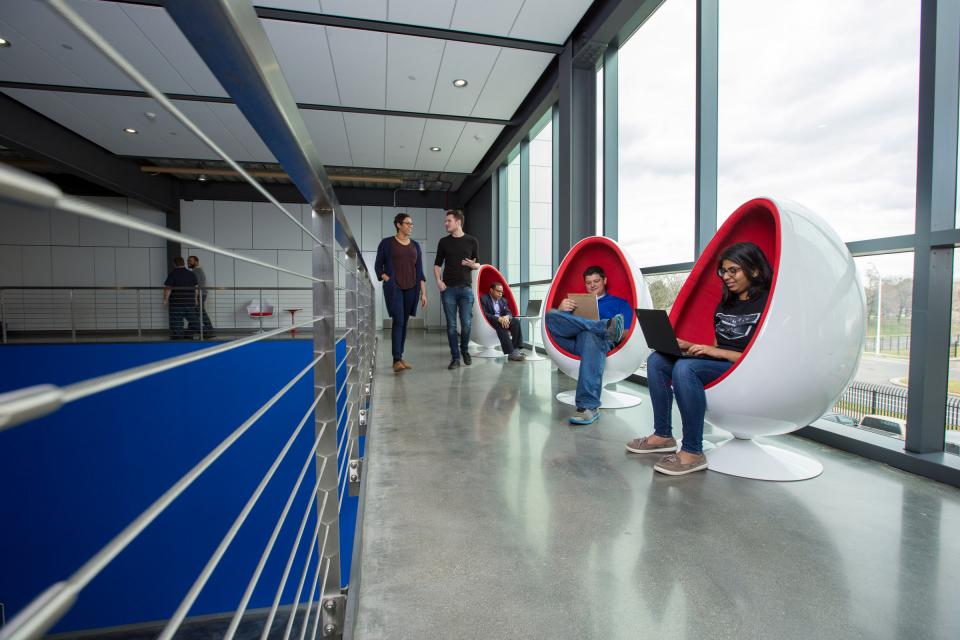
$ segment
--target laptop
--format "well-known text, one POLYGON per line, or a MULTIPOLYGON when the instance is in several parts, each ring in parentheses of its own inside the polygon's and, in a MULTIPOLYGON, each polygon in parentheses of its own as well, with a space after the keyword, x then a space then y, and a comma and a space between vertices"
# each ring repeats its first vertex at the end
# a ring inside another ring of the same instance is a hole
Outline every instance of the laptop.
POLYGON ((596 296, 592 294, 580 293, 568 293, 566 297, 576 302, 577 306, 572 312, 575 316, 591 320, 599 320, 599 311, 598 302, 596 296))
POLYGON ((529 300, 527 305, 526 312, 518 318, 535 318, 539 317, 541 308, 542 300, 529 300))
POLYGON ((680 348, 674 331, 666 311, 657 309, 635 309, 636 316, 648 347, 662 353, 679 357, 687 356, 680 348))

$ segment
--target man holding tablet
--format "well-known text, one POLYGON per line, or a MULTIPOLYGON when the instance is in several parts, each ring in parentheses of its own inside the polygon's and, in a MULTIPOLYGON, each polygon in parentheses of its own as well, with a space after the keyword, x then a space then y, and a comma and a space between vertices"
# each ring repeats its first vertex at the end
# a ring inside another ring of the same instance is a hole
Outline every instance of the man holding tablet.
POLYGON ((590 424, 599 419, 600 396, 606 356, 621 340, 633 319, 633 309, 627 301, 606 292, 607 277, 600 266, 590 266, 583 273, 586 294, 571 294, 562 300, 556 309, 548 311, 545 318, 546 326, 557 345, 580 358, 576 396, 576 412, 569 419, 569 423, 581 425, 590 424))

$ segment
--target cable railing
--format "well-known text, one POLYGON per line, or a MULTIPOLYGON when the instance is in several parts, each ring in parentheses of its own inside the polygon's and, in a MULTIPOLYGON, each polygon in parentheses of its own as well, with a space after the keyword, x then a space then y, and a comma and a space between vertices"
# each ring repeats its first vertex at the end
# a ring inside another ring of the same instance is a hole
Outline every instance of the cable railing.
MULTIPOLYGON (((165 305, 163 298, 164 286, 125 286, 49 287, 16 286, 0 288, 0 341, 26 342, 62 336, 72 340, 122 338, 142 340, 173 337, 171 329, 176 323, 170 312, 182 307, 179 319, 186 322, 185 336, 203 340, 225 334, 240 334, 283 327, 296 330, 297 319, 312 316, 313 294, 311 287, 277 287, 223 286, 204 287, 199 305, 190 290, 188 303, 179 303, 176 297, 165 305)), ((341 294, 337 309, 343 308, 341 294)), ((342 290, 338 284, 336 291, 340 294, 342 290)))
MULTIPOLYGON (((64 195, 54 184, 0 164, 0 200, 24 207, 47 208, 124 227, 304 279, 308 287, 207 287, 205 305, 187 305, 202 332, 201 312, 205 308, 216 326, 259 331, 254 334, 70 384, 40 384, 0 394, 0 438, 10 430, 39 430, 70 403, 252 345, 299 328, 311 330, 313 356, 289 379, 259 381, 272 395, 74 571, 48 586, 0 628, 0 640, 38 639, 65 617, 86 587, 108 567, 283 400, 312 374, 313 394, 296 425, 286 425, 287 438, 158 634, 163 640, 175 637, 245 524, 311 420, 315 436, 268 539, 264 540, 259 558, 236 609, 231 612, 224 638, 236 636, 301 489, 313 470, 312 487, 260 637, 271 637, 281 607, 289 607, 283 638, 299 631, 299 639, 340 636, 347 602, 342 587, 339 526, 344 497, 358 495, 377 344, 373 318, 375 296, 372 281, 324 173, 294 117, 283 119, 303 157, 292 157, 289 149, 272 149, 281 163, 290 158, 304 184, 297 184, 314 209, 309 229, 288 214, 268 192, 244 171, 62 0, 47 1, 63 18, 246 179, 314 240, 311 273, 301 273, 238 253, 188 235, 113 212, 100 205, 64 195), (301 316, 281 325, 280 314, 265 315, 268 304, 278 311, 295 309, 301 316), (302 566, 297 567, 311 515, 316 519, 302 566), (285 589, 291 577, 300 575, 293 599, 284 603, 285 589)), ((0 311, 4 340, 17 333, 69 331, 73 337, 84 331, 132 331, 169 330, 158 287, 8 287, 0 291, 0 311)), ((172 0, 164 5, 190 40, 189 28, 197 28, 215 41, 219 36, 243 43, 257 69, 268 75, 277 71, 262 46, 266 39, 251 7, 231 2, 191 3, 172 0), (208 15, 213 10, 223 11, 223 16, 208 15)), ((268 95, 244 95, 255 82, 213 70, 241 108, 252 108, 251 101, 268 95)), ((256 129, 270 146, 270 124, 262 119, 256 129)), ((192 42, 211 65, 206 46, 216 53, 217 45, 192 42)), ((285 94, 260 106, 285 109, 285 94)), ((89 422, 70 425, 76 429, 91 429, 100 418, 89 415, 89 422)), ((264 83, 272 93, 290 91, 273 80, 264 83)))

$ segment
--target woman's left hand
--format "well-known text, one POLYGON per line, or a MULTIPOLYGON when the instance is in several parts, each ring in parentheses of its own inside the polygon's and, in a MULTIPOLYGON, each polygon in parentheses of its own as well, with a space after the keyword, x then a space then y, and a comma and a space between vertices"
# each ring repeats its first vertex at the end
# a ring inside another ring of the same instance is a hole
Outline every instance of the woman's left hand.
POLYGON ((425 293, 421 293, 420 300, 421 306, 422 308, 426 308, 427 304, 427 298, 425 293))

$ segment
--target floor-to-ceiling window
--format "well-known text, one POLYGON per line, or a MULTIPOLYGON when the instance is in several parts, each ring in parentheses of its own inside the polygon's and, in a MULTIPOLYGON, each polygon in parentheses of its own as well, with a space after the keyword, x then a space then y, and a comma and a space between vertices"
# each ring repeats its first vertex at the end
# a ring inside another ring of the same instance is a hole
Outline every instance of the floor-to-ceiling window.
POLYGON ((512 154, 512 158, 507 165, 506 170, 507 193, 506 222, 507 231, 506 238, 506 252, 501 253, 506 257, 506 264, 501 264, 502 273, 509 282, 518 282, 521 278, 520 260, 521 248, 521 233, 520 212, 521 202, 520 158, 519 147, 512 154))
MULTIPOLYGON (((619 140, 618 151, 618 238, 640 266, 662 265, 690 261, 694 258, 694 205, 696 63, 696 0, 668 0, 618 51, 619 140)), ((657 278, 658 289, 675 294, 672 276, 657 278)), ((672 298, 657 301, 663 308, 672 304, 672 298)))

